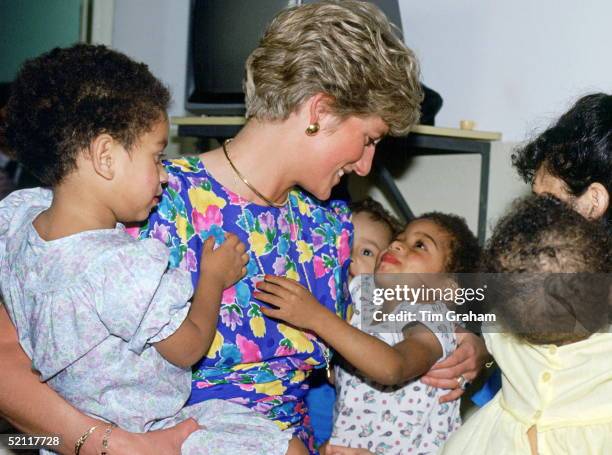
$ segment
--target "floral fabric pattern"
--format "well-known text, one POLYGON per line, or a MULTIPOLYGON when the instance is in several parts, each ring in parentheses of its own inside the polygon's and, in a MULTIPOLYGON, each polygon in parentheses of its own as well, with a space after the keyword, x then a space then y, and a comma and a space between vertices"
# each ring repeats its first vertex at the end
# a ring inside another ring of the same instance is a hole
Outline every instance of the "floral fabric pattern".
POLYGON ((338 201, 324 204, 297 189, 290 193, 288 203, 281 208, 262 206, 250 202, 225 188, 208 173, 199 158, 192 157, 167 162, 169 181, 158 207, 141 231, 140 237, 152 237, 162 241, 170 250, 170 266, 190 272, 195 287, 199 276, 198 262, 203 242, 212 235, 218 245, 224 240, 224 232, 236 234, 246 245, 250 256, 246 277, 223 293, 216 335, 208 353, 193 369, 191 404, 215 398, 219 398, 245 405, 275 421, 282 429, 291 428, 313 449, 306 407, 303 400, 308 388, 307 378, 313 369, 326 367, 327 347, 314 335, 265 317, 260 310, 261 303, 252 296, 255 284, 263 279, 265 274, 281 275, 296 280, 309 289, 320 302, 341 317, 346 318, 348 303, 347 281, 352 229, 346 204, 338 201))

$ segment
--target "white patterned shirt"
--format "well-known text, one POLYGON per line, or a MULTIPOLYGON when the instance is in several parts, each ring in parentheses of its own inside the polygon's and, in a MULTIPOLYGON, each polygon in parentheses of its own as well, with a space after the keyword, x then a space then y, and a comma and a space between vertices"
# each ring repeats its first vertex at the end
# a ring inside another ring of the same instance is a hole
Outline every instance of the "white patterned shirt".
MULTIPOLYGON (((337 398, 334 409, 334 426, 330 442, 334 444, 368 449, 377 455, 420 454, 435 454, 444 442, 460 425, 459 400, 442 404, 437 400, 448 391, 425 385, 419 380, 414 380, 398 386, 384 386, 367 380, 351 367, 346 365, 340 365, 335 368, 337 398)), ((366 311, 373 308, 370 302, 363 305, 362 298, 373 293, 367 287, 373 285, 371 277, 364 276, 353 279, 350 287, 355 309, 350 323, 361 330, 363 307, 366 311)), ((443 350, 442 361, 456 349, 456 339, 453 326, 447 322, 432 322, 421 320, 437 337, 443 350)), ((412 313, 422 307, 433 312, 446 313, 446 306, 442 303, 411 305, 402 302, 392 311, 396 314, 407 309, 412 313)), ((394 345, 404 340, 402 329, 407 323, 397 323, 392 333, 370 333, 390 345, 394 345)))

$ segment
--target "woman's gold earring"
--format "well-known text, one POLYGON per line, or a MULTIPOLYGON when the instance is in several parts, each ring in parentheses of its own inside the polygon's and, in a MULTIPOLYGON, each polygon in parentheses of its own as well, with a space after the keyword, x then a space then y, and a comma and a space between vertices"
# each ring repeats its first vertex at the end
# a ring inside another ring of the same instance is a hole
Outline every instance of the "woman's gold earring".
POLYGON ((319 131, 320 127, 318 123, 316 122, 309 125, 308 126, 305 131, 308 136, 313 136, 319 131))

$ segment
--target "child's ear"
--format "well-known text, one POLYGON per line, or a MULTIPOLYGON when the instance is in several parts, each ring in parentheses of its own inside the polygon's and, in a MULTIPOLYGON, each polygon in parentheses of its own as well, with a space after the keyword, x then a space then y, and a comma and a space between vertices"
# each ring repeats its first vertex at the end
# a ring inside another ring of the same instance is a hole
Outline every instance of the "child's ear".
POLYGON ((92 162, 95 172, 106 180, 112 180, 115 174, 114 164, 115 165, 114 149, 117 145, 112 136, 105 134, 100 134, 93 139, 89 147, 89 157, 92 162))
POLYGON ((610 196, 608 192, 604 186, 598 182, 596 182, 591 184, 583 194, 577 199, 576 204, 579 212, 586 218, 590 220, 596 220, 602 218, 608 209, 610 196))

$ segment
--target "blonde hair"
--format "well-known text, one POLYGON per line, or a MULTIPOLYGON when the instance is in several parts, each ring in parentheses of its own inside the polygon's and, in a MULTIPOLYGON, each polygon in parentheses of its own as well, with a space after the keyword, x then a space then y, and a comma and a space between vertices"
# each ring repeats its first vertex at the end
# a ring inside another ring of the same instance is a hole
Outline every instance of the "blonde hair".
POLYGON ((369 3, 356 0, 328 0, 284 9, 273 19, 256 48, 247 59, 245 85, 247 117, 268 120, 284 120, 309 98, 317 93, 325 93, 333 98, 332 113, 341 117, 379 115, 388 126, 392 135, 406 134, 411 126, 418 122, 423 94, 419 81, 419 66, 414 53, 403 44, 396 30, 377 7, 369 3))

